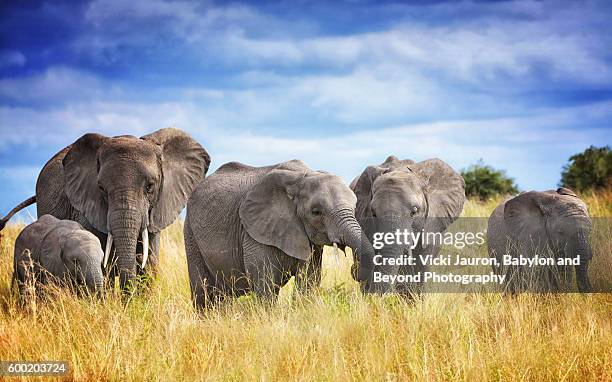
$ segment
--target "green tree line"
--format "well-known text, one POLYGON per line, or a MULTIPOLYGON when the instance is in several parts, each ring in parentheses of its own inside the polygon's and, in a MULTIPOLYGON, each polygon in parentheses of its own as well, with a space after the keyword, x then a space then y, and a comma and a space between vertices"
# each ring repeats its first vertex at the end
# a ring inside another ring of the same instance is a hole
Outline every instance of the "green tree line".
MULTIPOLYGON (((584 151, 570 157, 567 164, 562 169, 559 186, 567 187, 578 192, 612 187, 612 151, 609 146, 599 147, 591 146, 584 151)), ((513 178, 509 177, 504 170, 497 169, 485 164, 482 160, 460 171, 465 181, 465 188, 467 197, 474 197, 485 200, 498 195, 516 194, 519 190, 513 178)))

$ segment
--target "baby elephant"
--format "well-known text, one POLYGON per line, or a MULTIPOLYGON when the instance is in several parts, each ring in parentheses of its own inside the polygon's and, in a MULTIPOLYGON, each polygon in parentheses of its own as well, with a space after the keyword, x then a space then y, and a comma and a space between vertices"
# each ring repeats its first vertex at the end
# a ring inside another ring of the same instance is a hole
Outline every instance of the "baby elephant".
POLYGON ((507 289, 511 293, 525 291, 556 291, 569 289, 573 266, 575 273, 579 292, 588 292, 592 290, 588 275, 588 265, 592 257, 592 252, 589 241, 592 224, 585 203, 572 191, 563 187, 556 190, 540 192, 535 191, 525 192, 500 204, 493 212, 489 220, 487 233, 489 256, 497 259, 498 265, 493 267, 495 272, 501 275, 505 274, 507 289), (574 259, 570 264, 569 259, 574 259))
POLYGON ((22 298, 26 296, 28 285, 38 286, 52 283, 63 286, 75 285, 86 286, 88 293, 101 293, 103 286, 102 262, 104 256, 99 239, 76 222, 69 220, 60 220, 51 215, 44 215, 35 222, 25 227, 16 240, 14 256, 14 272, 13 277, 19 287, 19 291, 22 298))

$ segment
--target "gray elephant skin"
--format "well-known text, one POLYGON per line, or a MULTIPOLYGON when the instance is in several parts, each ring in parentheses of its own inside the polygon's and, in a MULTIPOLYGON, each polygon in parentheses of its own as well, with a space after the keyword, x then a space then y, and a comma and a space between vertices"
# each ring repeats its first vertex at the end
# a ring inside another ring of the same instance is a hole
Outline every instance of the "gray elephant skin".
POLYGON ((531 267, 513 264, 504 265, 503 256, 509 256, 515 259, 520 257, 529 258, 536 256, 557 258, 561 257, 574 259, 580 256, 580 264, 574 266, 578 290, 582 292, 591 292, 591 285, 588 275, 588 267, 592 257, 592 251, 589 241, 592 224, 586 205, 572 190, 562 187, 556 190, 524 192, 503 202, 495 208, 488 222, 487 237, 489 256, 497 259, 498 266, 492 267, 497 274, 506 274, 506 291, 513 293, 525 291, 553 291, 566 290, 573 274, 571 266, 561 265, 538 267, 531 267))
MULTIPOLYGON (((462 211, 465 200, 464 179, 447 164, 439 159, 431 159, 416 163, 411 160, 400 160, 394 156, 389 156, 382 164, 369 166, 350 184, 357 197, 356 217, 372 243, 374 232, 427 232, 436 233, 445 231, 449 225, 457 219, 462 211)), ((405 295, 420 293, 423 284, 395 284, 373 281, 374 272, 387 275, 410 275, 425 271, 427 267, 419 261, 419 257, 428 255, 437 256, 440 248, 438 243, 418 242, 410 245, 400 244, 386 245, 375 253, 381 258, 375 265, 373 259, 362 256, 360 262, 356 257, 352 275, 361 283, 362 291, 379 293, 396 292, 405 295), (395 261, 387 259, 399 259, 406 256, 411 256, 417 260, 417 265, 388 265, 395 261), (386 264, 380 264, 383 258, 386 264)))
POLYGON ((281 286, 295 275, 298 290, 306 290, 320 282, 322 246, 334 243, 351 247, 359 252, 364 238, 355 216, 356 196, 339 176, 312 170, 300 161, 294 160, 273 166, 253 167, 235 162, 225 164, 201 183, 188 201, 184 235, 192 296, 196 308, 202 308, 218 302, 228 296, 239 296, 252 291, 258 296, 269 299, 276 297, 281 286))
POLYGON ((83 286, 91 294, 102 294, 104 280, 102 270, 103 253, 99 239, 76 222, 69 220, 60 220, 50 215, 43 215, 35 222, 25 227, 16 239, 14 254, 14 269, 13 278, 17 283, 21 297, 25 299, 27 285, 34 285, 36 291, 40 291, 39 285, 50 284, 65 286, 74 285, 83 286))
POLYGON ((191 193, 205 176, 210 162, 210 157, 204 148, 187 134, 179 129, 165 128, 140 138, 129 136, 108 137, 92 133, 86 134, 59 152, 47 162, 39 175, 36 186, 36 196, 19 205, 1 221, 2 225, 19 209, 36 201, 38 216, 49 214, 61 219, 74 220, 96 235, 105 246, 105 270, 112 285, 118 273, 121 288, 125 291, 137 274, 145 274, 149 268, 155 271, 158 261, 160 231, 175 220, 184 207, 191 193), (137 270, 137 252, 140 259, 140 265, 137 270))

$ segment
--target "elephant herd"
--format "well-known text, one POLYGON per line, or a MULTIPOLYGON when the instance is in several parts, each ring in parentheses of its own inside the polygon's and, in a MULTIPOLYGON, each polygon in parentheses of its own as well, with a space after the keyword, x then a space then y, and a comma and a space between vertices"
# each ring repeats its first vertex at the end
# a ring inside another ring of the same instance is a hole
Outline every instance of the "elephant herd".
MULTIPOLYGON (((209 154, 198 142, 180 129, 167 128, 139 138, 132 136, 107 137, 99 134, 86 134, 51 158, 38 175, 35 196, 15 207, 0 223, 0 230, 17 211, 36 202, 39 220, 23 229, 15 242, 14 279, 22 294, 28 281, 84 285, 89 292, 102 293, 105 285, 113 288, 117 278, 121 289, 127 292, 135 287, 140 276, 155 274, 158 270, 161 230, 173 222, 186 206, 184 238, 193 303, 199 309, 227 298, 252 292, 261 297, 274 298, 291 277, 295 277, 297 290, 306 291, 320 283, 323 245, 353 248, 352 275, 364 292, 411 294, 415 291, 410 285, 373 283, 373 273, 406 274, 423 270, 427 265, 378 265, 372 260, 377 253, 386 258, 437 256, 440 245, 389 245, 377 252, 371 244, 370 221, 384 221, 385 230, 444 232, 461 214, 466 197, 463 178, 441 159, 431 159, 416 163, 391 156, 379 165, 368 166, 349 186, 338 176, 322 171, 314 171, 301 161, 294 160, 266 167, 253 167, 236 162, 225 163, 212 175, 205 177, 211 161, 209 154)), ((585 204, 569 189, 561 188, 555 191, 521 193, 499 205, 490 217, 487 234, 490 257, 517 256, 536 253, 514 244, 531 245, 531 249, 552 251, 553 256, 580 256, 580 264, 574 268, 579 291, 589 292, 588 265, 592 255, 588 240, 591 224, 585 204)), ((514 272, 507 286, 512 291, 521 291, 520 268, 493 267, 497 273, 514 272)))

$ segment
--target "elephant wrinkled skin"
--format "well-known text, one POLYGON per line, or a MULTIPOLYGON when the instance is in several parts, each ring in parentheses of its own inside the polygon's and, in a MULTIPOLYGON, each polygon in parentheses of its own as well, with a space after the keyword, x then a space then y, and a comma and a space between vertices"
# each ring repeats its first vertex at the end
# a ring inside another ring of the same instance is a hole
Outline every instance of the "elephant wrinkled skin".
POLYGON ((589 241, 592 224, 585 203, 571 190, 562 187, 556 190, 524 192, 501 203, 493 212, 488 223, 487 237, 489 256, 497 259, 498 266, 492 267, 497 274, 506 274, 507 289, 510 293, 525 291, 556 291, 566 289, 571 278, 571 267, 564 265, 560 266, 530 267, 511 264, 504 266, 504 256, 509 256, 514 259, 520 258, 549 257, 556 259, 560 257, 573 258, 580 256, 580 264, 574 267, 579 292, 590 292, 591 286, 588 275, 588 265, 592 258, 592 251, 589 241))
MULTIPOLYGON (((400 160, 394 156, 390 156, 380 165, 368 167, 350 184, 357 197, 356 216, 371 242, 373 232, 395 232, 399 230, 403 232, 444 232, 450 224, 460 216, 465 200, 464 179, 441 159, 431 159, 416 163, 410 160, 400 160)), ((418 242, 412 250, 412 245, 386 245, 378 252, 384 259, 397 259, 403 256, 411 256, 417 259, 417 264, 413 267, 405 265, 375 265, 371 258, 363 257, 361 261, 356 257, 352 276, 361 282, 362 290, 366 292, 386 293, 395 291, 402 294, 419 293, 422 285, 392 285, 382 282, 373 282, 374 271, 389 275, 407 275, 425 271, 425 266, 419 262, 419 256, 438 255, 440 245, 418 242)))
POLYGON ((21 297, 25 298, 28 286, 53 283, 59 285, 76 285, 85 286, 89 293, 102 293, 103 284, 102 261, 104 255, 98 238, 73 220, 60 220, 50 215, 43 215, 40 219, 24 228, 16 239, 14 254, 14 269, 13 278, 17 283, 21 297))
POLYGON ((4 224, 18 209, 36 201, 38 216, 49 214, 61 219, 74 220, 98 237, 105 248, 104 268, 112 285, 118 273, 121 287, 125 292, 137 273, 144 273, 149 269, 155 270, 158 260, 160 231, 175 220, 185 205, 192 191, 204 178, 210 163, 210 157, 204 148, 183 131, 172 128, 165 128, 140 138, 129 136, 108 137, 98 134, 86 134, 51 158, 40 172, 36 186, 36 196, 21 204, 2 220, 4 224), (140 269, 136 269, 138 252, 140 259, 140 269))
POLYGON ((322 245, 348 245, 359 253, 363 238, 354 214, 356 197, 338 176, 311 170, 303 162, 295 160, 276 165, 256 168, 235 162, 225 164, 200 184, 188 202, 184 234, 192 295, 196 308, 202 308, 229 295, 239 296, 253 290, 258 296, 274 298, 291 276, 296 276, 297 289, 306 289, 320 282, 322 245))

